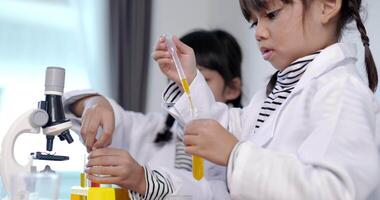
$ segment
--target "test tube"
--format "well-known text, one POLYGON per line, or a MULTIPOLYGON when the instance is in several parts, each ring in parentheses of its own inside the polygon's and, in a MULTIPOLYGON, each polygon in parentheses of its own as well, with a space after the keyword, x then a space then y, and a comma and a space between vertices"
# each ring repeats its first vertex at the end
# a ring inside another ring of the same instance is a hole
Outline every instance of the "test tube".
POLYGON ((83 170, 80 174, 80 186, 83 188, 87 187, 87 182, 85 170, 86 166, 86 162, 87 158, 86 160, 87 157, 85 153, 83 155, 83 170))
MULTIPOLYGON (((193 104, 192 98, 191 97, 190 88, 186 78, 185 75, 182 65, 177 54, 176 47, 172 39, 172 35, 167 34, 163 37, 165 37, 165 41, 169 52, 170 53, 173 60, 178 73, 179 77, 181 81, 182 87, 184 91, 188 98, 190 106, 190 110, 192 115, 192 119, 196 119, 197 117, 197 111, 193 104)), ((203 160, 202 158, 198 156, 192 155, 192 171, 193 177, 197 180, 198 180, 202 179, 204 175, 203 164, 203 160)))

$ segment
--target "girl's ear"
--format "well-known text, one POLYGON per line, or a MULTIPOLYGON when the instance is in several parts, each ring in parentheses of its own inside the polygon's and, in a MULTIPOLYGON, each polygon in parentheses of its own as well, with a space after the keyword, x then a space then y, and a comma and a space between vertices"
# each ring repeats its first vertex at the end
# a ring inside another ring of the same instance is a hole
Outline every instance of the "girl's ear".
POLYGON ((232 83, 232 85, 226 87, 224 90, 223 94, 226 101, 229 101, 234 100, 240 96, 241 94, 241 79, 236 77, 237 78, 233 78, 232 83))
POLYGON ((341 9, 342 4, 342 0, 320 0, 321 6, 321 20, 322 24, 326 24, 330 22, 336 17, 338 16, 341 9))

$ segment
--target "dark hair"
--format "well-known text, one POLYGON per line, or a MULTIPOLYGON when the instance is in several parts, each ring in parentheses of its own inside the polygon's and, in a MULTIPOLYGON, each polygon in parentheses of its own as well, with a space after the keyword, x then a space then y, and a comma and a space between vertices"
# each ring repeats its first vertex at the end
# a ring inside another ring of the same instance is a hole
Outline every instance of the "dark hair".
MULTIPOLYGON (((233 80, 235 78, 241 78, 241 70, 242 54, 240 46, 234 37, 228 33, 222 30, 213 30, 209 31, 203 30, 199 30, 188 33, 179 39, 193 49, 195 53, 197 65, 216 71, 223 77, 226 86, 234 87, 233 80)), ((160 144, 171 140, 172 136, 170 129, 174 122, 174 118, 168 114, 165 124, 164 130, 158 134, 154 142, 160 144)), ((242 107, 241 102, 241 95, 233 100, 225 102, 231 104, 235 107, 242 107)))
MULTIPOLYGON (((232 79, 228 79, 222 75, 226 83, 229 87, 235 87, 233 84, 233 78, 237 78, 241 79, 241 70, 242 56, 243 58, 242 52, 240 46, 234 37, 228 33, 222 30, 215 30, 211 32, 216 35, 216 36, 225 48, 224 48, 226 56, 227 56, 228 67, 232 76, 232 79)), ((235 107, 242 107, 241 101, 242 95, 239 95, 236 99, 228 101, 226 102, 231 104, 235 107)))
MULTIPOLYGON (((337 34, 340 38, 343 30, 347 24, 354 20, 355 20, 365 51, 365 63, 367 75, 369 83, 369 88, 375 93, 378 83, 378 76, 376 67, 371 51, 369 47, 369 39, 366 30, 364 26, 360 15, 361 5, 362 0, 342 0, 342 6, 340 11, 337 29, 337 34)), ((266 8, 267 4, 267 0, 240 0, 240 4, 242 12, 245 18, 250 22, 252 11, 258 11, 266 8)), ((271 78, 267 86, 267 96, 272 91, 274 86, 276 82, 276 73, 271 78)), ((301 0, 306 10, 310 4, 311 0, 301 0)), ((294 2, 291 0, 283 0, 281 1, 287 4, 294 2)))
MULTIPOLYGON (((233 82, 233 78, 241 78, 241 70, 242 54, 241 49, 235 38, 230 34, 222 30, 213 30, 209 31, 203 30, 199 30, 187 34, 182 37, 181 41, 193 48, 196 58, 197 65, 213 70, 217 71, 223 78, 225 82, 226 86, 234 87, 233 82)), ((235 107, 242 107, 241 102, 241 94, 239 97, 233 100, 225 102, 231 104, 235 107)))

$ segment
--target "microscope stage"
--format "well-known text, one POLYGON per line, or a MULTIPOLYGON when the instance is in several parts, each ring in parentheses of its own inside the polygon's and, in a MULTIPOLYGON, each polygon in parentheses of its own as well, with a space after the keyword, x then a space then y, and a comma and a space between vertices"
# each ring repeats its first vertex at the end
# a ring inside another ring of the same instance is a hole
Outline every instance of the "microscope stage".
POLYGON ((31 153, 31 155, 33 158, 34 159, 41 160, 58 161, 62 161, 69 160, 69 157, 68 156, 56 155, 49 154, 45 153, 37 152, 35 153, 31 153))

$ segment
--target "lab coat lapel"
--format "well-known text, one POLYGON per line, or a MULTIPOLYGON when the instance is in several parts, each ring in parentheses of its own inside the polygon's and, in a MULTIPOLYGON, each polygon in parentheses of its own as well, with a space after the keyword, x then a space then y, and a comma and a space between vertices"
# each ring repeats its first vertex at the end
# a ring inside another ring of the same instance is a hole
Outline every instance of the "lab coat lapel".
POLYGON ((251 113, 254 113, 253 118, 249 119, 251 123, 249 131, 245 131, 250 134, 249 135, 249 139, 254 142, 257 146, 263 147, 270 142, 273 137, 274 134, 272 130, 273 129, 273 125, 272 121, 274 117, 274 115, 277 115, 277 111, 273 113, 272 114, 262 125, 255 133, 255 126, 257 122, 257 118, 259 117, 259 113, 262 106, 266 98, 265 90, 261 92, 263 93, 259 95, 259 98, 256 98, 254 102, 251 102, 255 105, 260 105, 258 106, 254 106, 254 110, 251 111, 251 113))
MULTIPOLYGON (((302 91, 303 89, 311 80, 320 76, 338 66, 339 63, 347 60, 348 59, 353 59, 353 63, 356 59, 356 50, 354 46, 349 44, 337 43, 326 48, 308 65, 306 70, 292 92, 282 104, 266 121, 260 128, 257 132, 254 132, 254 125, 249 132, 251 136, 251 140, 256 144, 262 147, 268 146, 277 131, 277 125, 280 118, 281 114, 290 100, 302 91)), ((264 100, 263 98, 261 102, 256 102, 258 103, 255 121, 256 122, 258 116, 258 112, 260 109, 264 100)))
POLYGON ((244 124, 246 124, 243 128, 242 135, 241 139, 245 140, 246 139, 251 139, 253 134, 254 129, 256 121, 258 117, 261 106, 264 101, 266 97, 266 95, 265 90, 260 90, 254 95, 249 104, 247 112, 246 117, 244 117, 244 124))
POLYGON ((307 67, 307 69, 288 98, 293 96, 302 90, 311 80, 319 77, 335 68, 339 66, 339 63, 345 62, 351 58, 354 63, 356 60, 356 47, 352 44, 341 43, 337 43, 332 45, 321 51, 321 52, 307 67))

